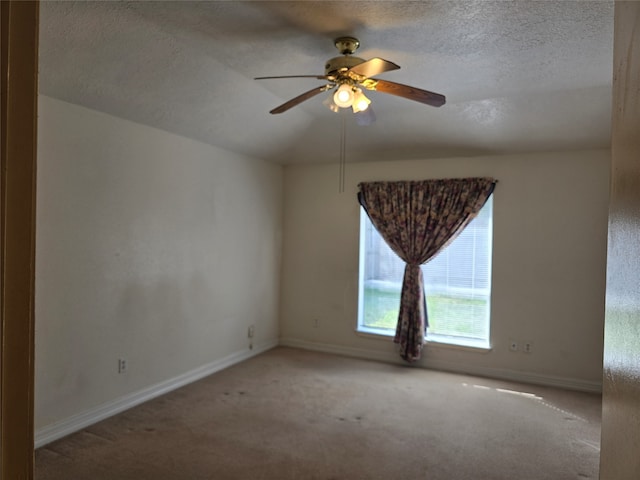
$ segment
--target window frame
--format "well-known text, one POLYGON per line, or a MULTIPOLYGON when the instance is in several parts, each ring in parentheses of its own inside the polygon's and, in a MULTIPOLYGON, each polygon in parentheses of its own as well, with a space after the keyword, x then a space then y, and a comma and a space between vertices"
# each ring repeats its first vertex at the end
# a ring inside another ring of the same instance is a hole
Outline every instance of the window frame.
MULTIPOLYGON (((429 333, 428 329, 425 338, 425 343, 439 346, 466 349, 485 352, 492 350, 491 340, 492 336, 491 308, 492 302, 493 236, 493 204, 492 207, 490 236, 488 240, 490 249, 488 272, 489 281, 488 310, 488 330, 486 340, 476 339, 429 333)), ((364 209, 360 206, 358 264, 358 303, 356 323, 356 334, 368 337, 395 337, 395 328, 382 328, 363 325, 364 313, 364 277, 366 249, 364 232, 366 227, 366 222, 370 221, 364 209)), ((487 200, 493 202, 493 194, 487 200)))

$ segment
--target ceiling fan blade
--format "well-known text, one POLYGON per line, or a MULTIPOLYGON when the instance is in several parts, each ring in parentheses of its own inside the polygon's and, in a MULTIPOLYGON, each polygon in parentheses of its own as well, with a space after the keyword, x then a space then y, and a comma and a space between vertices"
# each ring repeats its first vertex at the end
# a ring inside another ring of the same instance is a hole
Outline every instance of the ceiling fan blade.
POLYGON ((363 76, 368 78, 389 71, 400 69, 400 66, 392 62, 376 57, 359 64, 349 69, 347 73, 352 73, 359 76, 363 76))
POLYGON ((398 96, 432 106, 439 107, 446 103, 446 99, 444 95, 397 83, 384 80, 372 79, 373 81, 370 86, 365 87, 373 90, 398 96))
POLYGON ((327 79, 327 76, 323 75, 289 75, 287 76, 271 76, 259 77, 255 77, 254 80, 276 79, 289 78, 308 78, 323 79, 327 79))
POLYGON ((282 113, 299 104, 317 95, 330 89, 336 86, 332 84, 317 87, 298 96, 275 108, 268 113, 277 114, 282 113))

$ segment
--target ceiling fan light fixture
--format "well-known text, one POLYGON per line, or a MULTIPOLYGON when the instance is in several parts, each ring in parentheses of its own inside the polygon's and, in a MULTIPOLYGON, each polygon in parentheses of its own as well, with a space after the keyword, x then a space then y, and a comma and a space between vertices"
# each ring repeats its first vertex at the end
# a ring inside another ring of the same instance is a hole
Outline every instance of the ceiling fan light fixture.
POLYGON ((324 105, 332 111, 332 112, 337 113, 339 112, 340 108, 334 101, 333 99, 333 95, 334 94, 330 95, 323 101, 323 105, 324 105))
POLYGON ((357 88, 354 94, 354 100, 352 105, 353 113, 364 112, 369 106, 371 100, 367 98, 364 94, 361 89, 357 88))
POLYGON ((355 95, 354 89, 349 84, 343 83, 336 91, 333 96, 333 100, 337 106, 343 108, 347 108, 352 106, 354 101, 355 95))

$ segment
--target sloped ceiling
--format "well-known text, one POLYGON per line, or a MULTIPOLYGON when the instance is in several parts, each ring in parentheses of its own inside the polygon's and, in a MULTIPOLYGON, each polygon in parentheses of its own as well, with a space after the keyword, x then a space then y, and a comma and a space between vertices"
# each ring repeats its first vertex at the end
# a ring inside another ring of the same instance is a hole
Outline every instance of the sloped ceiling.
POLYGON ((610 139, 613 23, 613 2, 609 1, 358 1, 338 2, 324 1, 94 2, 41 2, 40 93, 241 153, 283 164, 338 161, 341 119, 345 118, 348 161, 441 157, 609 147, 610 139), (378 77, 445 94, 448 103, 438 109, 377 92, 369 92, 378 121, 367 127, 356 126, 352 115, 335 114, 322 105, 324 93, 280 115, 270 115, 268 111, 293 97, 323 83, 311 78, 254 81, 255 76, 310 74, 324 74, 324 61, 338 55, 332 40, 339 35, 355 35, 362 44, 356 55, 366 59, 379 55, 403 67, 378 77))

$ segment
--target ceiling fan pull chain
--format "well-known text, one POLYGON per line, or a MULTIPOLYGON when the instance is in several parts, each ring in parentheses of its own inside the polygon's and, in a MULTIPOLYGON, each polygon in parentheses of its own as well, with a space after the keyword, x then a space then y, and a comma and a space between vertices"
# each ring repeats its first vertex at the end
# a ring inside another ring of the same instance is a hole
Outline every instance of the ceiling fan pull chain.
POLYGON ((345 116, 341 114, 341 125, 340 148, 339 171, 339 193, 344 193, 345 181, 346 150, 346 131, 345 116))

